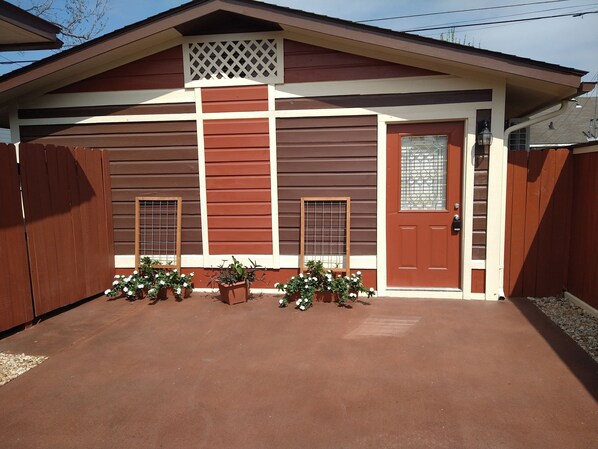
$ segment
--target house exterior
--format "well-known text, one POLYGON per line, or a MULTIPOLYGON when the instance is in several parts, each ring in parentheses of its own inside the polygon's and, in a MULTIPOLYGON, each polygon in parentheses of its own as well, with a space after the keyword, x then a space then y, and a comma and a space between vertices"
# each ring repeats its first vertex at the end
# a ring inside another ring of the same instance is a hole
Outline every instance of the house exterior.
POLYGON ((60 31, 59 27, 3 0, 0 4, 0 51, 17 51, 51 49, 56 49, 62 47, 62 41, 56 36, 60 31))
POLYGON ((301 197, 351 197, 351 270, 361 270, 366 284, 374 286, 381 295, 422 298, 499 299, 503 280, 507 159, 504 130, 505 120, 523 117, 580 94, 583 71, 373 27, 248 0, 207 0, 188 3, 64 52, 0 78, 0 104, 5 106, 3 116, 15 142, 36 142, 110 149, 116 268, 131 269, 134 265, 134 201, 136 196, 183 196, 182 267, 196 272, 214 266, 231 255, 251 259, 268 268, 268 286, 296 274, 299 266, 300 204, 301 197), (487 120, 494 139, 488 148, 475 145, 482 121, 487 120))

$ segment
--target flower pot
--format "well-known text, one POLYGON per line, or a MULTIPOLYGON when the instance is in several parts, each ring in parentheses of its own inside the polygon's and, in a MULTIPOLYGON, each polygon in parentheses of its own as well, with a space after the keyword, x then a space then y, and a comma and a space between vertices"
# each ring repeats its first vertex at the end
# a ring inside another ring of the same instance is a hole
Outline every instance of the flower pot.
POLYGON ((330 303, 334 301, 335 297, 334 293, 331 291, 317 291, 315 293, 313 301, 316 302, 321 302, 330 303))
POLYGON ((220 294, 222 301, 230 305, 246 302, 248 298, 249 294, 249 290, 248 286, 246 282, 241 282, 229 285, 219 284, 220 294))
POLYGON ((193 289, 191 288, 185 288, 183 292, 183 297, 185 298, 189 298, 191 295, 193 291, 193 289))
POLYGON ((157 295, 157 299, 160 300, 166 300, 168 296, 168 289, 166 288, 160 288, 157 295))

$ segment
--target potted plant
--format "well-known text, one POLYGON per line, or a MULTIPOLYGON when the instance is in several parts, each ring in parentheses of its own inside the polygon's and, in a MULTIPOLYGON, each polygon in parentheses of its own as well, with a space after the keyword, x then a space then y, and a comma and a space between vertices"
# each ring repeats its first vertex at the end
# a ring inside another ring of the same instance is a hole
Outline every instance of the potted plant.
POLYGON ((138 270, 133 271, 131 275, 127 276, 121 275, 116 275, 112 287, 104 292, 109 297, 125 296, 129 300, 142 299, 146 296, 153 300, 166 299, 170 290, 176 299, 180 300, 184 297, 190 296, 193 288, 193 281, 194 273, 186 274, 179 273, 177 269, 155 268, 159 261, 144 257, 138 270))
POLYGON ((301 273, 297 276, 293 276, 286 284, 276 283, 274 287, 285 294, 279 301, 280 307, 285 307, 291 302, 295 302, 297 308, 304 311, 312 307, 314 302, 337 302, 339 306, 346 306, 348 301, 355 301, 360 293, 365 293, 369 299, 374 296, 375 292, 373 288, 367 288, 362 284, 361 271, 349 276, 334 275, 331 270, 325 271, 322 261, 312 260, 306 263, 307 270, 305 274, 301 273))
POLYGON ((262 267, 250 259, 250 266, 246 267, 232 255, 232 262, 227 265, 225 260, 216 269, 212 268, 212 272, 209 276, 210 280, 209 285, 213 287, 217 283, 222 301, 230 305, 246 302, 249 297, 251 283, 257 280, 263 280, 264 276, 262 267))

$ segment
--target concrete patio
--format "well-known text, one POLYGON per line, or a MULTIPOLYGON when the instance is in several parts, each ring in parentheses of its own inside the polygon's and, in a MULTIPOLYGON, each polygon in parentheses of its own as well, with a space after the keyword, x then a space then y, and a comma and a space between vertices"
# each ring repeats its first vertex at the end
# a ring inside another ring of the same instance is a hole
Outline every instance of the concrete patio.
POLYGON ((257 448, 448 448, 569 449, 598 447, 598 365, 527 301, 483 302, 375 299, 372 305, 356 304, 351 311, 320 303, 308 312, 278 309, 275 298, 265 296, 245 304, 230 307, 207 295, 197 294, 181 303, 169 300, 150 306, 147 301, 130 302, 98 298, 0 341, 0 351, 49 356, 47 361, 0 388, 0 448, 38 448, 257 448))

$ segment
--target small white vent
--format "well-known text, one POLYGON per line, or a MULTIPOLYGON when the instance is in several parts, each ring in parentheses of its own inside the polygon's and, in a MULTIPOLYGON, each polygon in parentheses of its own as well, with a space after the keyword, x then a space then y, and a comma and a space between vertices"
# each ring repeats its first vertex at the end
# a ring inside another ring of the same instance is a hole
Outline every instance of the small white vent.
POLYGON ((239 85, 259 83, 277 83, 282 82, 282 68, 281 40, 273 37, 259 38, 231 39, 213 39, 188 42, 187 46, 186 83, 187 87, 230 85, 239 85))

